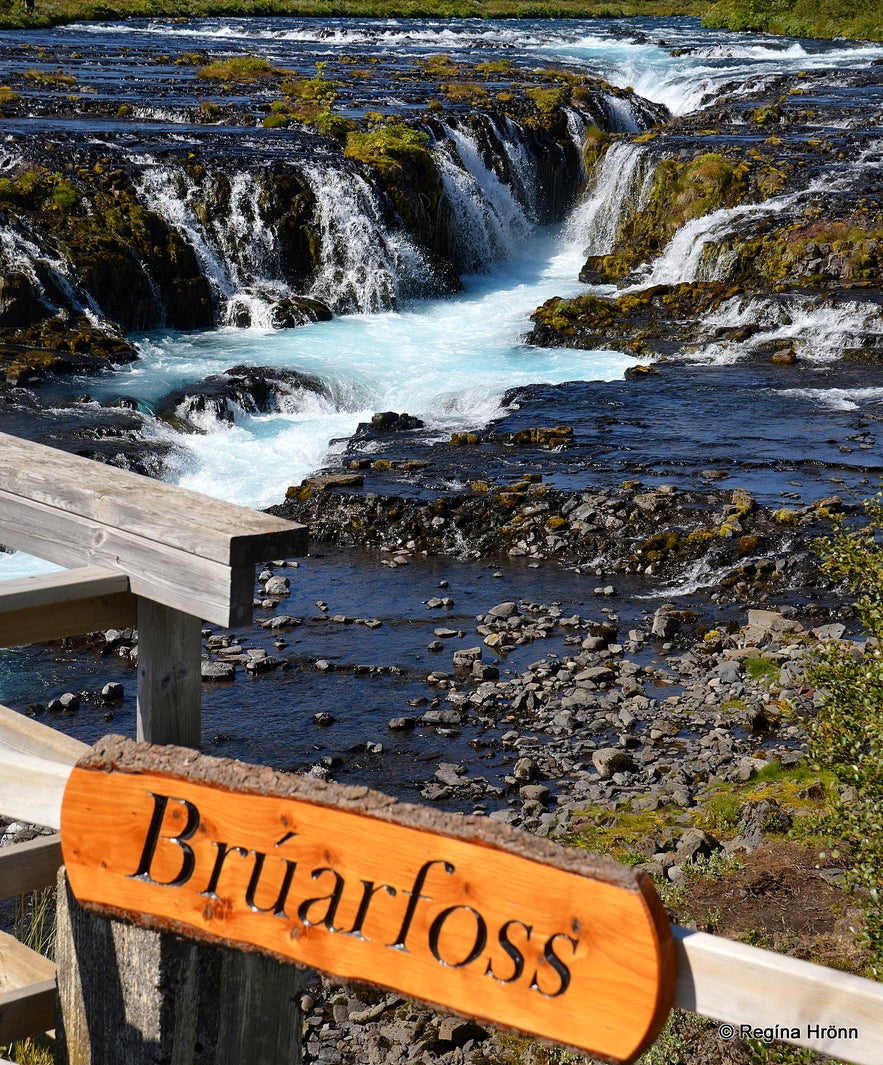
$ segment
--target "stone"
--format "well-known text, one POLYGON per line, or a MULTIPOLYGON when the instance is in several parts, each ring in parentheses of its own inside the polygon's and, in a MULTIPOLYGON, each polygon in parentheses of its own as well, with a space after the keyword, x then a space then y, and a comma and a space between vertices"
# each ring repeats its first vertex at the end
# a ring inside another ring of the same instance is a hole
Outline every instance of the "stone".
POLYGON ((235 667, 232 663, 226 662, 215 662, 203 661, 201 664, 201 677, 203 681, 220 681, 233 680, 235 676, 235 667))
POLYGON ((290 595, 290 582, 289 578, 280 576, 274 576, 265 582, 264 587, 264 592, 267 597, 281 599, 290 595))
POLYGON ((686 830, 680 838, 676 846, 676 853, 681 862, 687 861, 692 862, 698 859, 709 859, 713 854, 722 850, 722 844, 711 834, 699 828, 694 827, 686 830))
POLYGON ((609 780, 617 773, 625 773, 632 772, 637 768, 631 756, 627 751, 616 748, 602 748, 592 753, 592 761, 601 779, 609 780))

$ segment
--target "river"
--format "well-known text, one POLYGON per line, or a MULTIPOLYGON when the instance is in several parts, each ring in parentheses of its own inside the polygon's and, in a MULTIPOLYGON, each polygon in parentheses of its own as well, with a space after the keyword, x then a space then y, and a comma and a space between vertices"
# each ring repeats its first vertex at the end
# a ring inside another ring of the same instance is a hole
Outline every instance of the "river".
MULTIPOLYGON (((469 459, 443 449, 451 433, 489 425, 572 424, 579 443, 565 455, 549 455, 543 473, 556 486, 613 485, 638 473, 649 484, 701 485, 701 472, 715 466, 723 486, 747 488, 770 506, 798 497, 806 503, 840 488, 866 495, 883 465, 872 429, 883 416, 883 378, 876 366, 843 365, 839 355, 855 333, 879 331, 879 322, 862 302, 848 303, 839 318, 798 300, 785 325, 773 316, 763 323, 767 342, 781 335, 802 345, 802 364, 787 378, 726 343, 702 344, 651 392, 625 389, 622 374, 635 360, 617 351, 533 347, 522 342, 533 310, 551 296, 611 295, 612 286, 587 287, 576 279, 586 255, 612 251, 618 215, 640 184, 639 150, 625 138, 613 146, 585 196, 561 224, 543 223, 541 193, 515 137, 506 150, 514 184, 501 183, 464 127, 449 126, 433 145, 459 225, 462 292, 426 297, 421 252, 385 220, 369 189, 354 172, 325 168, 315 156, 303 165, 322 215, 329 267, 312 279, 309 293, 334 309, 334 320, 286 330, 270 328, 268 307, 285 292, 272 232, 261 231, 247 167, 233 173, 231 199, 222 217, 201 215, 185 178, 165 165, 164 147, 185 148, 202 134, 189 123, 193 76, 182 57, 199 50, 224 57, 254 53, 301 74, 345 56, 382 66, 384 77, 342 88, 338 105, 349 116, 377 110, 406 116, 420 104, 393 75, 408 62, 442 56, 489 62, 505 59, 528 70, 551 63, 595 74, 684 116, 711 106, 719 93, 749 95, 782 75, 831 69, 869 70, 883 58, 881 45, 803 41, 706 31, 695 20, 352 21, 254 18, 75 25, 27 34, 0 33, 0 78, 26 69, 70 69, 80 91, 133 108, 135 121, 41 113, 3 122, 9 134, 75 135, 123 150, 142 167, 141 194, 192 246, 228 322, 212 330, 153 331, 134 336, 141 359, 104 376, 73 379, 59 388, 59 397, 86 392, 97 406, 125 395, 149 416, 167 393, 238 365, 294 369, 321 381, 321 391, 295 389, 271 414, 235 408, 232 425, 207 416, 186 434, 150 418, 144 433, 172 446, 171 477, 184 486, 258 508, 280 502, 288 486, 340 459, 356 429, 376 411, 405 411, 426 423, 407 445, 411 457, 438 456, 431 491, 456 491, 470 478, 469 459), (514 408, 506 394, 523 389, 514 408)), ((292 669, 205 693, 206 732, 221 753, 299 769, 321 756, 346 759, 349 778, 408 790, 416 761, 474 759, 468 731, 457 739, 387 739, 384 724, 410 699, 423 697, 435 616, 424 606, 443 580, 457 593, 445 624, 467 630, 476 613, 505 597, 560 601, 563 610, 597 607, 592 587, 565 572, 514 562, 488 568, 448 559, 415 560, 407 573, 380 568, 376 557, 356 551, 306 559, 292 576, 296 594, 286 608, 306 614, 291 643, 292 669), (334 632, 308 604, 328 600, 331 613, 358 613, 383 619, 383 636, 334 632), (307 664, 326 656, 341 666, 394 662, 400 671, 371 676, 346 668, 320 678, 307 664), (301 727, 303 715, 325 710, 336 714, 335 735, 301 727)), ((90 682, 80 654, 40 651, 36 672, 30 652, 8 652, 0 662, 0 699, 20 708, 90 682)), ((745 214, 740 208, 683 229, 647 268, 643 284, 697 280, 702 248, 745 214)), ((304 146, 271 130, 218 126, 212 133, 233 153, 292 159, 304 146)), ((91 740, 109 725, 101 713, 83 709, 58 724, 91 740)), ((629 135, 643 126, 622 96, 608 96, 610 128, 629 135)), ((131 667, 109 657, 95 673, 133 686, 131 667)), ((41 564, 18 555, 1 558, 7 577, 38 570, 41 564)), ((623 618, 645 616, 657 600, 628 599, 617 604, 623 618)), ((869 141, 866 154, 840 161, 840 168, 877 167, 880 151, 869 141)), ((112 726, 129 732, 135 710, 126 703, 112 726)), ((700 595, 714 584, 706 581, 663 594, 700 595)), ((794 202, 790 193, 762 208, 774 212, 794 202)), ((500 472, 517 472, 516 456, 499 458, 500 472)), ((740 312, 754 321, 768 312, 755 307, 740 312)), ((527 650, 507 663, 514 671, 527 650)), ((635 587, 641 597, 663 593, 635 587)))

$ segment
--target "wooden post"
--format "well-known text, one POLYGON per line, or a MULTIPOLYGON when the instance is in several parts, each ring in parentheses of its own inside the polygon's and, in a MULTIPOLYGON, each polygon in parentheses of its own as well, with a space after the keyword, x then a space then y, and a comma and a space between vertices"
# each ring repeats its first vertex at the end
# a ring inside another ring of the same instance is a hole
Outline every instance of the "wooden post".
POLYGON ((201 619, 139 596, 138 607, 138 652, 137 739, 149 742, 199 747, 201 738, 201 619))
POLYGON ((255 954, 244 954, 224 948, 207 946, 88 913, 72 898, 63 869, 59 876, 57 957, 58 985, 56 1065, 153 1065, 160 1060, 168 1065, 298 1065, 301 1061, 301 969, 255 954))

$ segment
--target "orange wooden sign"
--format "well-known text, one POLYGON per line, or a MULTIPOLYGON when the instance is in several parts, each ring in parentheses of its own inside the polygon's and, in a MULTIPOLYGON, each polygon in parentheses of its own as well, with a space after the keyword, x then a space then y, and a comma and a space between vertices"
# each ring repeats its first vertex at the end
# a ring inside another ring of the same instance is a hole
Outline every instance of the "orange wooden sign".
POLYGON ((648 879, 625 868, 481 818, 445 815, 365 789, 331 785, 174 747, 158 747, 107 736, 73 770, 62 802, 61 839, 71 890, 89 909, 201 940, 261 952, 348 979, 371 982, 461 1014, 561 1043, 612 1061, 630 1061, 651 1042, 664 1023, 674 996, 675 954, 666 914, 648 879))

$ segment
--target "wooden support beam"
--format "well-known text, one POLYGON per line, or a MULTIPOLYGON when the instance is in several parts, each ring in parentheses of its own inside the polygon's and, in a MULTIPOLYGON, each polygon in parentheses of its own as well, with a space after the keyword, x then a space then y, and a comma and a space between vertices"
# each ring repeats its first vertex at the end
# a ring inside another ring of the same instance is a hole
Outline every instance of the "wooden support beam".
POLYGON ((0 848, 0 896, 13 897, 55 884, 58 870, 62 863, 60 836, 55 834, 0 848))
POLYGON ((70 765, 16 752, 0 747, 0 815, 56 829, 60 828, 61 800, 71 769, 70 765))
POLYGON ((62 870, 59 881, 57 954, 58 974, 56 1065, 154 1065, 158 1060, 179 1063, 201 1061, 234 1065, 298 1065, 301 1061, 301 1016, 302 970, 265 957, 202 944, 92 914, 80 907, 67 887, 62 870))
POLYGON ((0 932, 0 1025, 0 1045, 53 1029, 55 1022, 55 964, 6 933, 0 932))
POLYGON ((3 515, 2 542, 65 566, 92 565, 122 571, 129 575, 131 592, 222 626, 237 626, 251 621, 255 562, 302 553, 306 550, 306 527, 297 524, 10 436, 0 433, 0 511, 3 515))
POLYGON ((60 828, 61 797, 72 766, 89 749, 87 745, 4 706, 0 706, 0 815, 55 828, 60 828))
POLYGON ((106 629, 135 626, 137 598, 129 592, 129 579, 125 574, 93 567, 83 567, 78 569, 0 582, 0 646, 18 646, 106 629))
POLYGON ((52 1030, 55 1024, 56 980, 53 978, 40 981, 26 987, 5 992, 0 992, 0 1045, 52 1030))
POLYGON ((188 747, 199 747, 201 739, 201 626, 200 619, 140 597, 138 605, 138 660, 137 739, 155 743, 171 743, 188 747))
POLYGON ((4 750, 48 760, 70 766, 74 765, 88 749, 88 745, 22 714, 0 705, 0 757, 4 750))

